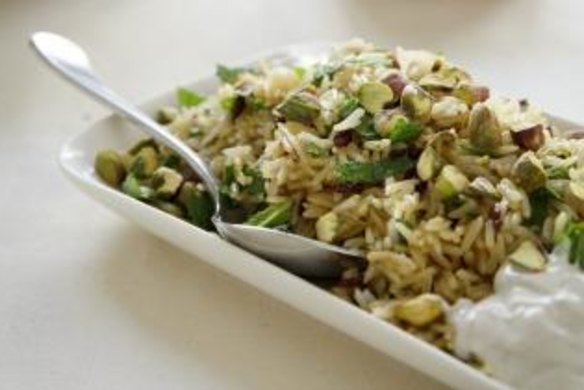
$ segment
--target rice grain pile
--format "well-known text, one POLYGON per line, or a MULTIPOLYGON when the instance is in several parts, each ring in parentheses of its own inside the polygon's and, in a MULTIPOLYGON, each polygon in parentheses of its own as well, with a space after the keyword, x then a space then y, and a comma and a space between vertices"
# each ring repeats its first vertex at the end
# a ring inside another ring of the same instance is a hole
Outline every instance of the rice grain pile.
MULTIPOLYGON (((430 51, 380 48, 357 39, 335 50, 326 62, 307 66, 273 67, 266 63, 249 69, 218 67, 218 76, 223 82, 216 95, 204 96, 181 88, 178 94, 179 107, 162 107, 158 118, 168 129, 206 157, 222 182, 222 193, 228 206, 248 211, 250 224, 289 230, 314 239, 364 251, 368 260, 366 269, 348 268, 332 291, 342 298, 442 348, 449 349, 448 306, 463 297, 478 301, 492 293, 494 276, 503 262, 512 261, 531 273, 545 270, 547 252, 564 237, 575 237, 572 248, 584 247, 582 220, 584 216, 584 140, 560 138, 545 116, 526 101, 490 96, 489 88, 474 81, 467 71, 430 51)), ((109 183, 142 200, 204 228, 211 228, 209 198, 195 176, 172 152, 147 139, 126 153, 102 151, 95 160, 98 173, 109 183)), ((584 263, 584 253, 574 250, 573 261, 584 263)))

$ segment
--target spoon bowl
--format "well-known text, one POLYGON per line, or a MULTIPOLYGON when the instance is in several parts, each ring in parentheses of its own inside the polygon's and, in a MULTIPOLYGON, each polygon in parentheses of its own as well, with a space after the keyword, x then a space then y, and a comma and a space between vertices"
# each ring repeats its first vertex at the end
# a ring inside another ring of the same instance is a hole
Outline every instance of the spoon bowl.
POLYGON ((359 251, 347 249, 279 230, 227 222, 224 220, 220 201, 219 182, 205 161, 197 153, 139 109, 128 102, 102 83, 92 70, 89 58, 81 47, 67 38, 48 32, 38 32, 31 35, 30 43, 40 57, 53 69, 67 80, 133 123, 157 141, 173 150, 196 172, 214 201, 215 211, 212 221, 221 237, 294 273, 312 277, 327 277, 336 276, 341 272, 343 261, 362 261, 363 254, 359 251))

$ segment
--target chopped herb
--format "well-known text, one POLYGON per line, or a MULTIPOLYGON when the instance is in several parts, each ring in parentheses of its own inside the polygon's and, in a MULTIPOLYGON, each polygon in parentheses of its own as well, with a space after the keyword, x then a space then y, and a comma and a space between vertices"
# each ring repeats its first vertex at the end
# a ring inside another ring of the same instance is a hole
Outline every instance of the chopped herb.
POLYGON ((170 168, 174 169, 178 169, 180 167, 181 161, 180 157, 173 153, 167 156, 162 160, 161 165, 170 168))
POLYGON ((373 117, 369 113, 363 116, 360 124, 355 129, 357 133, 363 141, 378 140, 382 138, 378 133, 375 128, 373 117))
POLYGON ((192 191, 186 202, 187 214, 191 223, 205 230, 211 230, 213 226, 211 218, 213 216, 215 207, 213 201, 207 192, 197 191, 192 191))
POLYGON ((543 224, 549 213, 549 209, 550 203, 554 197, 553 193, 545 187, 541 187, 533 192, 529 195, 529 199, 531 211, 531 216, 527 222, 527 225, 534 227, 538 230, 541 229, 543 224))
POLYGON ((582 221, 575 223, 570 223, 567 229, 567 236, 570 241, 570 250, 569 259, 570 263, 578 265, 582 269, 584 270, 584 222, 582 221))
POLYGON ((382 161, 374 163, 352 161, 341 164, 337 167, 336 172, 338 180, 342 183, 352 183, 375 184, 383 182, 387 177, 406 172, 415 166, 414 162, 410 159, 405 157, 395 159, 382 161))
POLYGON ((557 179, 569 179, 569 171, 567 167, 557 167, 551 169, 546 173, 548 174, 548 178, 552 180, 557 179))
POLYGON ((225 110, 231 119, 235 119, 242 113, 245 108, 246 104, 245 97, 238 94, 236 94, 223 99, 220 102, 221 107, 225 110))
POLYGON ((408 120, 405 118, 399 118, 391 130, 389 136, 390 140, 394 143, 407 142, 417 139, 421 135, 424 130, 423 126, 408 120))
POLYGON ((267 108, 267 106, 266 102, 256 96, 252 94, 250 94, 246 99, 246 106, 250 108, 251 110, 255 111, 259 111, 267 108))
POLYGON ((307 71, 306 68, 305 68, 301 66, 295 66, 293 69, 293 71, 295 75, 298 79, 302 80, 306 74, 307 71))
POLYGON ((189 108, 190 107, 194 107, 199 105, 206 99, 205 97, 185 88, 178 88, 176 93, 176 97, 177 101, 180 106, 189 108))
POLYGON ((246 222, 246 224, 256 226, 271 228, 282 226, 289 224, 292 216, 292 210, 293 202, 290 200, 274 204, 266 208, 251 216, 246 222))
POLYGON ((249 69, 243 68, 238 68, 236 67, 232 68, 219 64, 216 68, 216 75, 222 82, 232 84, 236 82, 241 74, 244 73, 249 72, 249 69))
POLYGON ((261 196, 263 197, 265 190, 264 184, 264 180, 262 176, 260 171, 256 169, 253 169, 247 166, 243 167, 243 173, 247 176, 252 178, 252 183, 245 187, 249 193, 254 196, 261 196))
POLYGON ((339 121, 343 120, 344 119, 359 107, 359 100, 353 97, 348 97, 339 107, 338 111, 339 121))

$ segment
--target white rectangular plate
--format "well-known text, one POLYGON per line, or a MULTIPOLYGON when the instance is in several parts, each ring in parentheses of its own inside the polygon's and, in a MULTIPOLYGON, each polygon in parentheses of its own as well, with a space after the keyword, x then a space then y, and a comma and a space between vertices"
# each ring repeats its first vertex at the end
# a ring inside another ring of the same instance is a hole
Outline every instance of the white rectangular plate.
MULTIPOLYGON (((142 134, 117 116, 110 116, 94 124, 88 129, 69 140, 60 150, 59 161, 67 177, 83 191, 96 200, 141 226, 146 230, 264 292, 408 365, 450 386, 461 389, 503 389, 507 387, 434 347, 342 300, 305 280, 283 270, 260 258, 224 241, 214 234, 202 230, 145 204, 135 200, 107 186, 94 173, 93 162, 96 151, 103 148, 125 149, 142 134)), ((330 46, 326 44, 312 44, 288 47, 242 62, 244 66, 266 58, 286 62, 310 61, 322 56, 330 46)), ((154 113, 157 107, 174 103, 174 89, 141 106, 147 111, 154 113)), ((218 85, 215 77, 211 74, 188 86, 199 92, 212 93, 218 85)))

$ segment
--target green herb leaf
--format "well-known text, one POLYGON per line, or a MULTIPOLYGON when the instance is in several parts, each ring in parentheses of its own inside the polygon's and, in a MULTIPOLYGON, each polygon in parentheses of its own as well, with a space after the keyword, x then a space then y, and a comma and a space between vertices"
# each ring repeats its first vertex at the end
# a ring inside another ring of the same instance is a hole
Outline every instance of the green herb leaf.
POLYGON ((254 196, 261 196, 263 197, 265 190, 264 184, 264 180, 259 170, 250 168, 248 165, 243 168, 243 173, 247 176, 252 178, 252 182, 245 188, 250 194, 254 196))
POLYGON ((289 224, 292 216, 292 210, 293 202, 289 200, 283 202, 277 203, 270 206, 251 216, 245 223, 249 225, 272 228, 289 224))
POLYGON ((193 191, 190 195, 186 203, 187 212, 190 222, 199 227, 206 230, 211 230, 213 226, 211 218, 215 209, 213 201, 207 192, 197 191, 193 191))
POLYGON ((391 130, 389 136, 390 140, 394 143, 407 142, 417 139, 422 133, 424 129, 421 125, 410 121, 404 118, 400 118, 395 124, 391 130))
POLYGON ((542 226, 549 213, 549 207, 550 203, 554 197, 553 193, 546 188, 542 187, 532 192, 529 196, 529 200, 531 208, 531 215, 527 223, 528 226, 533 226, 537 228, 537 229, 541 229, 542 226))
POLYGON ((176 97, 177 101, 180 106, 190 108, 188 107, 193 107, 197 106, 207 99, 205 97, 185 88, 178 88, 176 93, 176 97))
POLYGON ((293 69, 293 71, 295 75, 298 79, 302 80, 306 74, 307 71, 306 68, 305 68, 301 66, 295 66, 293 69))
POLYGON ((180 167, 181 159, 178 155, 177 155, 173 153, 165 157, 162 162, 161 165, 175 170, 179 168, 180 167))
POLYGON ((354 162, 354 161, 341 164, 337 167, 336 172, 338 180, 342 183, 363 184, 377 184, 383 182, 387 177, 405 172, 413 168, 415 164, 412 160, 406 157, 402 157, 397 159, 380 161, 375 163, 354 162))
POLYGON ((584 270, 584 220, 579 222, 573 222, 569 224, 566 229, 566 236, 570 241, 570 248, 569 259, 570 263, 577 265, 584 270))
POLYGON ((366 114, 362 119, 360 124, 354 129, 360 137, 362 141, 377 140, 381 139, 381 137, 375 128, 373 119, 371 115, 366 114))
POLYGON ((348 97, 339 107, 338 111, 339 121, 343 120, 355 110, 359 107, 359 100, 353 97, 348 97))
POLYGON ((238 94, 236 94, 223 99, 220 102, 221 107, 226 111, 231 119, 237 118, 244 110, 246 105, 245 98, 238 94))
POLYGON ((236 67, 232 68, 219 64, 216 68, 216 75, 222 82, 232 84, 236 82, 241 74, 250 71, 245 68, 238 68, 236 67))

